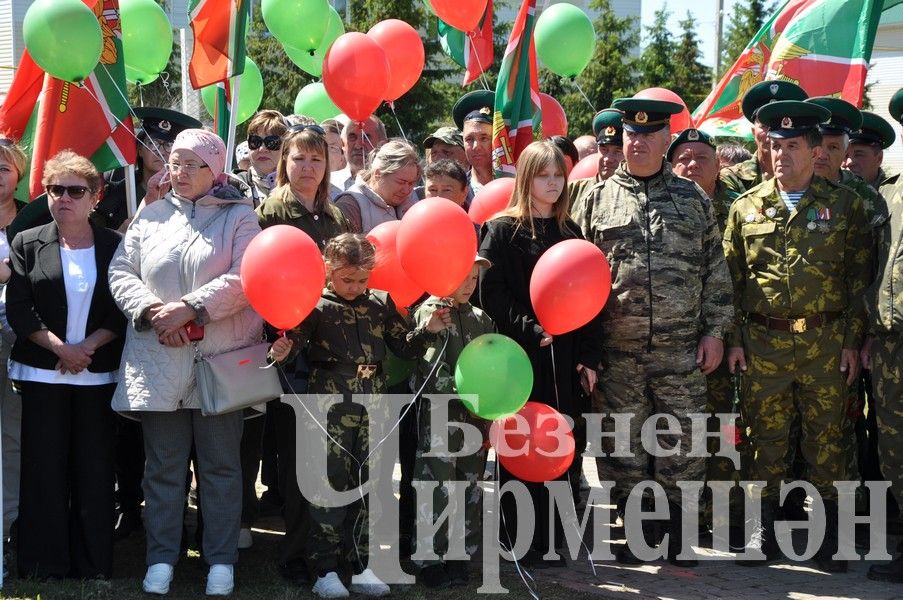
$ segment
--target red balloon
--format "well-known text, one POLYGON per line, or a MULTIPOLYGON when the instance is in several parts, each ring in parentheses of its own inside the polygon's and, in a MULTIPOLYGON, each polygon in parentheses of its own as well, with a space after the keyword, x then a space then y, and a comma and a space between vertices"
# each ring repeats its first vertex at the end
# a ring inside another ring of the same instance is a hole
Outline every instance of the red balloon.
POLYGON ((500 462, 505 468, 519 479, 532 482, 543 482, 557 479, 569 468, 575 457, 575 443, 571 426, 562 414, 548 405, 532 401, 526 403, 517 414, 507 418, 494 421, 490 429, 490 442, 495 449, 500 462))
POLYGON ((489 182, 476 194, 471 202, 468 213, 471 220, 478 225, 481 225, 497 213, 507 208, 515 188, 515 179, 510 177, 503 177, 489 182))
POLYGON ((544 93, 540 93, 541 107, 541 134, 543 138, 549 138, 558 135, 563 136, 567 136, 568 126, 567 118, 564 109, 556 99, 549 95, 544 93))
POLYGON ((366 121, 384 99, 389 86, 389 66, 384 49, 374 40, 361 32, 350 32, 342 35, 333 43, 324 57, 322 79, 329 97, 341 110, 353 120, 359 122, 366 121))
POLYGON ((609 265, 602 251, 595 244, 584 240, 572 239, 556 243, 539 258, 531 276, 530 293, 533 308, 543 329, 551 335, 559 335, 575 330, 592 320, 604 307, 611 289, 611 274, 609 265))
POLYGON ((366 35, 376 41, 383 49, 388 60, 390 77, 388 88, 384 95, 385 101, 394 101, 409 91, 418 80, 423 70, 425 62, 425 53, 423 43, 418 32, 406 22, 395 19, 388 19, 375 24, 366 35))
POLYGON ((373 228, 366 236, 373 244, 376 250, 376 263, 369 280, 369 287, 386 291, 390 294, 397 307, 406 307, 415 301, 423 294, 424 290, 410 279, 403 269, 399 260, 396 246, 397 234, 402 222, 397 220, 383 223, 373 228))
POLYGON ((678 103, 683 106, 683 110, 679 113, 670 117, 670 134, 675 135, 688 128, 693 126, 692 119, 689 111, 685 103, 678 94, 666 88, 654 87, 639 91, 634 97, 661 100, 678 103))
POLYGON ((436 15, 443 21, 449 25, 466 33, 475 31, 486 10, 487 0, 432 0, 431 5, 436 15))
POLYGON ((298 325, 313 310, 321 296, 325 281, 325 267, 319 247, 308 235, 296 227, 288 225, 275 225, 264 230, 251 241, 243 255, 240 272, 242 287, 251 306, 267 321, 278 329, 289 329, 298 325))
POLYGON ((448 199, 435 197, 421 200, 408 210, 402 219, 396 240, 396 247, 403 269, 412 280, 432 295, 443 297, 452 293, 461 285, 473 266, 477 250, 475 229, 466 212, 458 205, 448 199))
POLYGON ((600 154, 594 153, 580 160, 573 168, 568 177, 568 182, 573 182, 580 179, 593 178, 597 176, 599 171, 599 166, 600 154))

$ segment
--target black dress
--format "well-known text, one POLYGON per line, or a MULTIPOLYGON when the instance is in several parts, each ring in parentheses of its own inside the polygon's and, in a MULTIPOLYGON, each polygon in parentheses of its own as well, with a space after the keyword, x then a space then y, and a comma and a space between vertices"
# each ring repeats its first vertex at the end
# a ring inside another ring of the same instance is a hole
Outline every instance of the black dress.
MULTIPOLYGON (((597 366, 601 357, 601 328, 597 319, 573 332, 556 336, 552 346, 540 347, 543 332, 532 306, 529 290, 530 279, 537 262, 543 253, 558 242, 582 237, 576 224, 568 219, 562 232, 553 218, 534 218, 535 239, 528 225, 519 227, 512 217, 501 217, 488 222, 483 226, 480 254, 492 262, 492 267, 483 270, 480 280, 480 300, 482 307, 495 322, 498 332, 513 339, 525 349, 533 368, 534 382, 530 400, 547 404, 576 421, 591 408, 589 397, 583 393, 576 368, 578 363, 593 368, 597 366), (554 371, 552 360, 554 346, 554 371)), ((524 482, 533 498, 535 529, 531 549, 544 555, 551 547, 562 547, 563 535, 560 519, 555 519, 555 540, 550 540, 548 528, 549 495, 543 484, 524 482)), ((507 493, 502 499, 501 509, 503 518, 502 540, 507 542, 505 528, 513 536, 516 529, 517 515, 513 497, 507 493)), ((500 484, 515 478, 500 465, 500 484)), ((567 472, 558 479, 567 480, 567 472)), ((578 461, 581 449, 578 441, 578 461)))

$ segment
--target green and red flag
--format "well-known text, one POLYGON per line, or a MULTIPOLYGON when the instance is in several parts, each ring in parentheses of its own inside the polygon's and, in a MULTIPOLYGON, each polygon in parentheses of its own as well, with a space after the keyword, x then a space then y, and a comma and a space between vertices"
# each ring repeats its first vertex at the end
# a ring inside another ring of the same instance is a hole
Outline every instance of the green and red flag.
POLYGON ((786 80, 798 84, 811 96, 830 96, 839 97, 861 107, 870 57, 883 4, 882 0, 788 0, 765 24, 711 93, 694 112, 693 117, 697 127, 703 130, 747 126, 741 110, 742 97, 752 86, 764 80, 786 80))
POLYGON ((69 149, 90 159, 101 173, 134 163, 136 158, 136 143, 126 93, 125 73, 122 50, 118 0, 82 0, 95 11, 103 37, 103 50, 97 67, 85 81, 77 84, 53 78, 42 71, 25 51, 9 93, 0 111, 0 130, 17 138, 29 157, 29 178, 25 179, 17 195, 21 200, 33 199, 42 193, 41 179, 45 161, 64 149, 69 149))
POLYGON ((193 88, 197 89, 223 81, 240 74, 244 71, 246 51, 246 33, 250 10, 250 0, 190 0, 188 6, 191 27, 194 39, 193 50, 189 66, 189 75, 193 88))
POLYGON ((535 21, 535 0, 524 0, 514 23, 501 65, 495 95, 493 126, 493 166, 497 175, 514 175, 517 159, 524 148, 533 141, 533 118, 541 113, 535 51, 533 36, 535 21))
POLYGON ((493 0, 488 0, 484 14, 473 37, 449 25, 440 19, 438 21, 438 31, 440 44, 443 49, 456 63, 465 68, 465 75, 462 85, 466 86, 478 79, 480 75, 492 65, 494 58, 493 23, 493 0))

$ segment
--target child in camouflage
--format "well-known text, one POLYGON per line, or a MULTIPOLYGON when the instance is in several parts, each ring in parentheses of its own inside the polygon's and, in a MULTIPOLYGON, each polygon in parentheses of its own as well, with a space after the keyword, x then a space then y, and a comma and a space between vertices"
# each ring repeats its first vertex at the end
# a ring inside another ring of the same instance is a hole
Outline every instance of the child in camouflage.
MULTIPOLYGON (((449 307, 451 324, 447 327, 448 344, 436 367, 435 378, 428 382, 420 405, 418 445, 415 463, 415 480, 439 482, 433 493, 432 514, 425 514, 420 517, 434 522, 445 511, 449 501, 448 492, 443 483, 449 481, 464 481, 468 483, 464 496, 465 550, 467 556, 462 559, 444 561, 440 558, 449 551, 449 537, 447 524, 440 528, 436 535, 417 539, 417 553, 432 549, 440 560, 419 560, 414 556, 415 563, 420 567, 420 581, 429 588, 436 588, 466 584, 468 580, 468 556, 472 556, 477 549, 482 531, 479 481, 485 469, 486 450, 483 446, 475 453, 457 457, 429 456, 431 442, 430 403, 429 392, 440 394, 456 394, 454 372, 458 357, 466 345, 480 335, 494 332, 495 328, 490 318, 482 310, 471 305, 469 301, 476 288, 480 267, 490 267, 488 259, 476 256, 472 270, 457 290, 448 298, 429 297, 415 312, 414 319, 418 327, 424 327, 437 307, 449 307)), ((485 440, 489 422, 471 415, 460 400, 455 399, 448 402, 448 421, 474 425, 480 430, 485 440)), ((418 389, 422 385, 433 366, 442 347, 442 342, 438 341, 420 357, 415 374, 418 389)), ((459 427, 446 428, 448 438, 448 449, 453 453, 460 452, 463 444, 463 432, 459 427)), ((419 503, 418 512, 429 510, 425 503, 419 503)), ((461 515, 449 515, 450 522, 461 515)))
MULTIPOLYGON (((388 348, 398 356, 413 359, 423 355, 427 347, 450 321, 448 308, 435 308, 413 332, 387 294, 366 288, 375 262, 375 248, 363 235, 342 234, 329 241, 324 250, 327 286, 314 310, 300 325, 273 343, 270 353, 274 360, 282 362, 304 350, 310 367, 308 394, 319 394, 325 404, 329 395, 340 394, 346 398, 328 412, 326 427, 331 437, 327 442, 327 472, 329 481, 337 491, 354 490, 360 483, 361 465, 369 454, 368 415, 363 405, 351 402, 353 394, 380 394, 385 392, 386 380, 382 366, 388 348)), ((310 535, 307 552, 309 565, 318 575, 313 592, 323 598, 346 598, 350 591, 369 596, 389 594, 389 588, 368 567, 368 509, 362 501, 346 506, 328 508, 318 505, 313 497, 309 506, 310 535), (350 585, 347 589, 338 574, 343 562, 354 570, 350 585)), ((313 428, 309 435, 322 436, 322 431, 313 428)))

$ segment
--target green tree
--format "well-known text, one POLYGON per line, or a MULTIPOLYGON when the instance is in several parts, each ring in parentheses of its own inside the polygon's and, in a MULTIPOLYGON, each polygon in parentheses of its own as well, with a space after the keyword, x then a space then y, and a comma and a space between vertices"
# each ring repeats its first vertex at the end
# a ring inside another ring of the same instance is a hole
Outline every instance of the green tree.
POLYGON ((710 90, 711 69, 704 65, 699 60, 702 54, 695 27, 695 21, 688 11, 686 18, 680 22, 681 32, 673 58, 673 65, 671 75, 671 89, 677 92, 691 110, 704 100, 710 90))
POLYGON ((670 13, 663 8, 655 12, 652 25, 646 27, 647 42, 639 58, 640 88, 655 87, 671 87, 675 66, 675 54, 677 50, 677 45, 668 27, 667 23, 670 13))
POLYGON ((721 61, 719 77, 725 73, 733 64, 742 52, 759 31, 770 16, 774 9, 771 3, 766 0, 742 0, 736 4, 725 32, 721 50, 721 61))
POLYGON ((610 106, 614 98, 633 94, 635 82, 635 59, 632 54, 639 41, 637 21, 634 17, 621 18, 615 13, 609 0, 593 0, 589 7, 599 12, 593 23, 596 34, 596 43, 592 58, 584 71, 575 78, 574 82, 566 81, 544 68, 540 68, 540 90, 554 97, 562 104, 569 121, 569 136, 574 137, 592 132, 592 118, 597 111, 610 106), (576 82, 592 104, 592 108, 576 87, 576 82))

